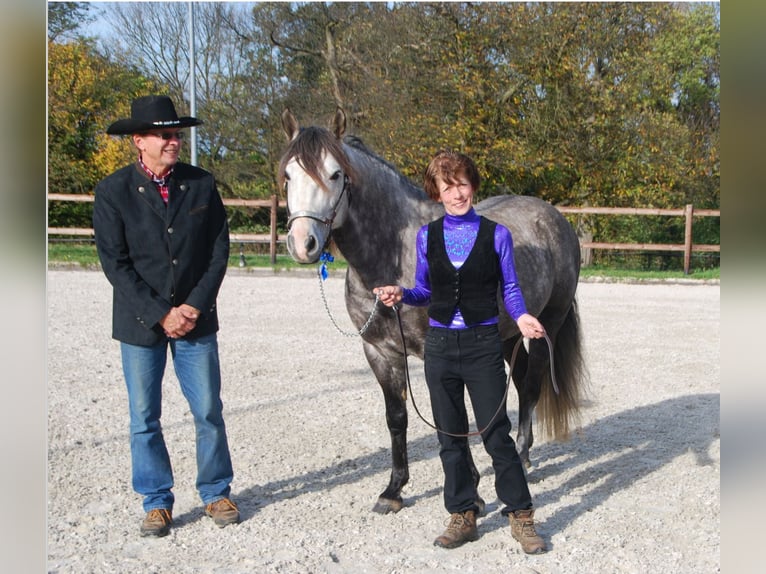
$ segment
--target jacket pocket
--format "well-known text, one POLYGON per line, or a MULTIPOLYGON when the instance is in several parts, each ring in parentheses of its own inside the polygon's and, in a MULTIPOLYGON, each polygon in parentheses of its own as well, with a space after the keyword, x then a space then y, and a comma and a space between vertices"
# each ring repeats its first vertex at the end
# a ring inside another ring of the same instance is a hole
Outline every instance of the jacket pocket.
POLYGON ((209 208, 209 204, 205 204, 205 205, 196 206, 189 211, 189 215, 196 215, 204 212, 209 208))

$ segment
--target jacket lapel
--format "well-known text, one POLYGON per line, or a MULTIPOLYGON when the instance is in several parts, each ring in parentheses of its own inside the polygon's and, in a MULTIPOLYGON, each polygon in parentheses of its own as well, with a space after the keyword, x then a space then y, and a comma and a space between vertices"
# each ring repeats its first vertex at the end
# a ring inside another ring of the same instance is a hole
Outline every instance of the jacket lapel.
POLYGON ((156 186, 139 168, 134 179, 132 188, 138 195, 160 218, 165 219, 166 212, 164 202, 156 186))

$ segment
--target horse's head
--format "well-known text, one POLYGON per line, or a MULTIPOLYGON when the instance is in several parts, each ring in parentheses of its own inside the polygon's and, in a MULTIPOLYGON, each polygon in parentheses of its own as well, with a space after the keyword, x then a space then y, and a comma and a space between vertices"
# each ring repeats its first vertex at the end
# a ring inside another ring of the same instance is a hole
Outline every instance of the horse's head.
POLYGON ((343 110, 337 108, 331 130, 317 127, 300 128, 290 109, 286 109, 282 115, 282 126, 290 142, 280 162, 278 177, 280 186, 285 190, 288 212, 288 228, 287 245, 290 255, 300 263, 312 263, 317 261, 329 240, 332 230, 342 225, 348 209, 349 194, 348 188, 353 178, 353 171, 342 145, 342 138, 345 131, 346 119, 343 110))

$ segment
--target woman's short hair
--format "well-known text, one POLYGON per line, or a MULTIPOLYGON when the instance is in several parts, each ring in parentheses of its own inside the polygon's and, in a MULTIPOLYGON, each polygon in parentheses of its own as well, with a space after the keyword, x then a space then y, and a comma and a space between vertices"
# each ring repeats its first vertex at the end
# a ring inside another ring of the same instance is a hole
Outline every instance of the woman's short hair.
POLYGON ((462 153, 449 150, 441 150, 434 157, 426 168, 424 179, 424 188, 427 195, 434 200, 438 200, 440 196, 439 189, 437 188, 436 179, 438 177, 443 181, 449 183, 454 183, 461 175, 465 176, 472 185, 474 190, 478 190, 481 180, 477 167, 470 157, 462 153))

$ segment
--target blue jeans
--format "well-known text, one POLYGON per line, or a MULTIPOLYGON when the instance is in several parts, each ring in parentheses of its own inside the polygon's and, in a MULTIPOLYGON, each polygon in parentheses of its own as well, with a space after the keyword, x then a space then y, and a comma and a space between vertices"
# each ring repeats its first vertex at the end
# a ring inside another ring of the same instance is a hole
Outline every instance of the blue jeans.
POLYGON ((220 396, 221 382, 217 338, 216 333, 191 340, 169 340, 154 346, 146 347, 121 343, 122 363, 128 394, 130 418, 130 437, 132 468, 132 484, 135 491, 143 496, 144 512, 156 509, 172 509, 174 500, 173 488, 173 473, 160 422, 162 394, 162 382, 167 360, 168 346, 172 355, 175 372, 192 414, 196 431, 197 478, 196 486, 203 503, 207 504, 229 496, 233 472, 222 412, 223 406, 220 396))

